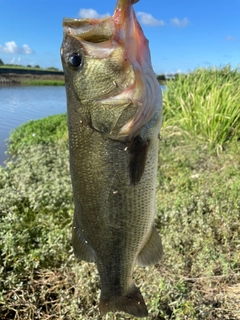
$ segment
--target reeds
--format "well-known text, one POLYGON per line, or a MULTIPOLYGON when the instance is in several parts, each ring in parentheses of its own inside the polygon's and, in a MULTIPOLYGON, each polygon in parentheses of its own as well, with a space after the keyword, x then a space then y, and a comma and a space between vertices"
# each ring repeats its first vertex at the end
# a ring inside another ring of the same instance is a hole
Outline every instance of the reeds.
POLYGON ((227 141, 240 137, 240 73, 239 68, 231 69, 229 65, 220 69, 215 68, 209 69, 204 69, 200 68, 189 74, 181 74, 174 80, 169 81, 164 97, 164 127, 173 126, 189 136, 193 136, 198 139, 205 140, 210 148, 222 148, 227 141))

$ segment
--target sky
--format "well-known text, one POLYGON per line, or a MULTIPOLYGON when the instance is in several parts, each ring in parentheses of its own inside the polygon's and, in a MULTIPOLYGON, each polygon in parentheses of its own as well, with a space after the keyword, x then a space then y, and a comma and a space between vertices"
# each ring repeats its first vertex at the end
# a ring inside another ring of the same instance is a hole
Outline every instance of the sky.
MULTIPOLYGON (((188 72, 197 68, 220 67, 229 64, 234 68, 240 65, 240 0, 141 0, 133 6, 138 19, 149 42, 153 68, 156 74, 170 74, 178 72, 188 72)), ((25 65, 38 65, 45 68, 54 67, 62 70, 61 62, 59 53, 63 35, 62 24, 63 18, 98 18, 113 14, 116 0, 70 0, 66 1, 54 0, 0 0, 0 58, 5 64, 10 63, 25 65)))

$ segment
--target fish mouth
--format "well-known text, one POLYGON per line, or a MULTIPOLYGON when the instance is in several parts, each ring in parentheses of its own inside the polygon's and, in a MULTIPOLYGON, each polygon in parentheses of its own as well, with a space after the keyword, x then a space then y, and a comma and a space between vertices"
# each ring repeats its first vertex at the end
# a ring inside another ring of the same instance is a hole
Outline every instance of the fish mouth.
POLYGON ((111 39, 113 35, 114 31, 114 27, 112 17, 108 17, 101 19, 77 19, 65 18, 63 21, 64 33, 75 38, 80 41, 83 40, 93 43, 99 43, 107 41, 111 39))
POLYGON ((156 109, 157 100, 161 100, 161 92, 155 74, 152 69, 148 42, 136 17, 133 6, 139 0, 118 0, 116 4, 113 16, 100 19, 64 19, 63 24, 65 34, 78 40, 81 44, 85 53, 93 58, 108 58, 118 45, 122 48, 121 62, 124 70, 129 70, 130 64, 134 74, 134 78, 126 83, 118 86, 123 88, 121 93, 110 92, 108 96, 102 97, 101 102, 113 103, 117 100, 126 100, 135 105, 137 110, 135 114, 120 130, 119 136, 132 136, 141 129, 144 125, 150 121, 156 109))

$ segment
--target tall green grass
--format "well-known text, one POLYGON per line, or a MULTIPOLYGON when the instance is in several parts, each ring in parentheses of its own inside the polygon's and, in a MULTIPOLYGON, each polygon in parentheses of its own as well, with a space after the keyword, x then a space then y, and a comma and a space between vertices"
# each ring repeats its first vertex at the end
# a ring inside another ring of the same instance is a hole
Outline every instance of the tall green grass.
POLYGON ((164 126, 174 127, 174 130, 180 130, 184 133, 192 137, 205 141, 210 148, 222 148, 226 142, 231 139, 240 137, 240 72, 238 68, 232 69, 228 66, 222 68, 204 69, 200 68, 189 74, 181 74, 174 80, 168 81, 167 89, 164 95, 164 126))

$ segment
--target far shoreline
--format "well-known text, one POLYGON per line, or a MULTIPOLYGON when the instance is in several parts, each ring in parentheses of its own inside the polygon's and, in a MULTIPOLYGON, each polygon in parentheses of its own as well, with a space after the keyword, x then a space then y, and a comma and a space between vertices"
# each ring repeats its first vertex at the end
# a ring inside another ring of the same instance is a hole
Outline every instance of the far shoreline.
POLYGON ((38 68, 22 67, 18 67, 0 66, 0 85, 54 85, 52 86, 59 85, 63 85, 65 84, 63 71, 57 70, 46 69, 38 68))
MULTIPOLYGON (((13 66, 4 65, 0 67, 0 85, 23 85, 32 86, 30 85, 39 86, 65 86, 64 72, 60 70, 50 68, 46 69, 33 67, 29 67, 13 66)), ((164 75, 159 75, 161 76, 156 76, 158 81, 160 85, 166 85, 168 80, 164 75)))

